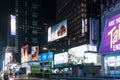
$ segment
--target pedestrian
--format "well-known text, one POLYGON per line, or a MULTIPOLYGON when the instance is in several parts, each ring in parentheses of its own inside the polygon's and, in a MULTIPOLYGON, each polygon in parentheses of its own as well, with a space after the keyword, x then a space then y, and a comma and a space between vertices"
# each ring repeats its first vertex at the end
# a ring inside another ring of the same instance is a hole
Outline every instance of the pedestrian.
POLYGON ((15 77, 17 77, 17 71, 15 74, 15 77))
POLYGON ((28 77, 30 80, 30 73, 28 73, 28 77))
POLYGON ((9 76, 8 73, 5 72, 3 76, 4 80, 9 80, 9 76))

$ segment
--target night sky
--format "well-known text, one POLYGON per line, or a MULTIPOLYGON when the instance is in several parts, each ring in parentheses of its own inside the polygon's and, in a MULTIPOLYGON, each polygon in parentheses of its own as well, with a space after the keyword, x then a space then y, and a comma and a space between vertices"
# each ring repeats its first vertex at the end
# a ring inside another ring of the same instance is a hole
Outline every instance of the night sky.
POLYGON ((5 0, 1 2, 0 3, 0 45, 4 39, 4 41, 5 41, 7 37, 7 27, 9 27, 9 21, 8 23, 9 18, 9 14, 13 14, 14 12, 14 0, 5 0))
MULTIPOLYGON (((15 13, 15 0, 2 0, 0 3, 0 71, 2 67, 1 60, 2 62, 3 58, 4 53, 2 51, 3 47, 6 47, 7 45, 7 27, 10 27, 9 18, 11 13, 12 14, 14 15, 15 13)), ((55 11, 56 7, 55 3, 56 5, 56 0, 42 0, 43 2, 42 9, 43 7, 43 13, 45 17, 46 21, 50 21, 51 22, 55 21, 54 17, 55 19, 55 11)))
MULTIPOLYGON (((0 41, 6 39, 7 37, 7 27, 10 27, 9 19, 9 15, 11 14, 15 14, 15 0, 2 0, 4 1, 0 2, 0 41)), ((55 6, 56 8, 55 2, 56 4, 56 0, 43 0, 43 7, 42 5, 44 15, 46 20, 47 22, 47 20, 50 21, 54 21, 53 18, 55 18, 55 8, 56 10, 55 6)))
POLYGON ((10 25, 8 21, 9 21, 9 14, 13 14, 14 12, 14 0, 4 0, 0 2, 0 72, 2 68, 2 62, 4 58, 3 47, 6 47, 7 43, 7 27, 10 27, 10 25))

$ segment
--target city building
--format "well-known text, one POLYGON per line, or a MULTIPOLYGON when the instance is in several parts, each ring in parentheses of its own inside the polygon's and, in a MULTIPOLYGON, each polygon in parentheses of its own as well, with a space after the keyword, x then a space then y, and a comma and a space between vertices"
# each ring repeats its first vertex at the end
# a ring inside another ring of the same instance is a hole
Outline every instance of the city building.
POLYGON ((42 5, 41 6, 42 2, 41 0, 16 0, 15 4, 16 6, 15 11, 16 9, 16 31, 15 44, 16 52, 18 55, 19 56, 17 61, 21 62, 20 61, 21 55, 21 48, 26 45, 30 46, 29 47, 28 53, 31 53, 31 47, 34 46, 39 46, 39 47, 45 44, 46 42, 45 38, 46 36, 45 28, 44 28, 43 24, 43 20, 44 16, 43 18, 42 5))
POLYGON ((102 37, 100 46, 99 51, 99 52, 102 56, 102 75, 105 76, 109 76, 116 77, 120 75, 120 53, 119 55, 120 51, 119 44, 120 44, 119 37, 119 33, 120 17, 120 1, 118 0, 106 0, 108 1, 102 0, 101 5, 102 9, 101 10, 101 35, 102 37))
POLYGON ((68 27, 67 36, 61 39, 59 39, 55 40, 52 44, 52 42, 50 43, 51 47, 57 48, 58 51, 60 48, 60 51, 65 50, 63 49, 67 50, 69 48, 79 45, 86 43, 89 43, 89 32, 88 30, 90 29, 89 24, 90 18, 92 18, 99 19, 100 17, 100 5, 98 4, 98 0, 96 0, 96 2, 93 1, 95 0, 86 1, 88 0, 80 0, 82 1, 74 0, 76 1, 69 0, 65 0, 63 1, 57 0, 56 5, 57 5, 56 8, 56 19, 57 23, 58 23, 66 19, 67 19, 67 25, 68 27))
POLYGON ((49 42, 49 48, 53 49, 57 48, 56 49, 54 52, 54 70, 57 71, 53 73, 61 73, 59 74, 65 73, 70 75, 79 76, 83 76, 84 74, 88 75, 88 76, 93 74, 94 73, 96 75, 100 75, 100 63, 101 65, 100 59, 101 59, 99 54, 98 53, 99 43, 100 19, 100 4, 99 0, 60 0, 56 0, 56 25, 48 29, 48 31, 51 31, 48 36, 49 42), (89 70, 86 68, 89 68, 83 65, 85 64, 96 65, 91 67, 90 68, 89 70), (94 68, 95 70, 93 71, 89 71, 94 68), (81 72, 82 69, 82 74, 81 72), (58 59, 59 58, 61 59, 58 59))

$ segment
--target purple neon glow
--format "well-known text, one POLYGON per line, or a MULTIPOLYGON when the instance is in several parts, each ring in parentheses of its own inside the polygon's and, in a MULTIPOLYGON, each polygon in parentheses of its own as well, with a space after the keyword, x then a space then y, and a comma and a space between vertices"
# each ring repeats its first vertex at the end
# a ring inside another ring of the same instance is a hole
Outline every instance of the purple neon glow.
POLYGON ((104 54, 108 54, 112 52, 120 52, 120 14, 116 15, 114 17, 110 18, 106 21, 106 23, 105 27, 104 32, 101 43, 99 50, 99 53, 103 55, 104 54))

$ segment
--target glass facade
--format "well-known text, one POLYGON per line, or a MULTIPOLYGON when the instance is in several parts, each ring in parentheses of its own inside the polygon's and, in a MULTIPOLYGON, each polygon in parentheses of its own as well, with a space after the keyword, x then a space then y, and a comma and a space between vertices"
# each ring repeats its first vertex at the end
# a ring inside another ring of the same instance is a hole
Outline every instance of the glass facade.
POLYGON ((118 53, 116 54, 106 55, 104 58, 104 63, 105 75, 120 75, 120 54, 118 53))

